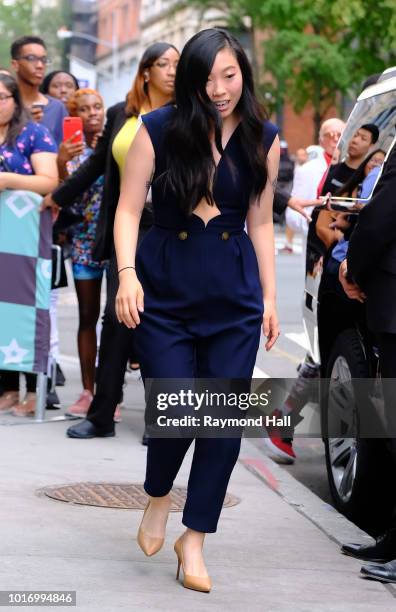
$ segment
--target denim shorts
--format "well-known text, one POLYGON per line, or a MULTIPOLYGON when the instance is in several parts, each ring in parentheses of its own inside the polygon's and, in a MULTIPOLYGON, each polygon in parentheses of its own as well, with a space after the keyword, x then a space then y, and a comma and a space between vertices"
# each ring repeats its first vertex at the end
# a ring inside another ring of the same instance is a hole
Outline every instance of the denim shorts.
POLYGON ((101 279, 106 268, 101 268, 88 265, 78 264, 74 263, 72 264, 73 276, 75 280, 88 280, 101 279))

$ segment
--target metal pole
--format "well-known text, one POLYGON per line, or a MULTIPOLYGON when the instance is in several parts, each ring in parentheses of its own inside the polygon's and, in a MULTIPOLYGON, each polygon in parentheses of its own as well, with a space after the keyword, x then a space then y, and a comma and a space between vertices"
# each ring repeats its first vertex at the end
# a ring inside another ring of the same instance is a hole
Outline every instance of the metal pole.
POLYGON ((44 422, 45 420, 46 399, 47 391, 47 376, 43 373, 39 373, 37 376, 36 401, 35 422, 44 422))

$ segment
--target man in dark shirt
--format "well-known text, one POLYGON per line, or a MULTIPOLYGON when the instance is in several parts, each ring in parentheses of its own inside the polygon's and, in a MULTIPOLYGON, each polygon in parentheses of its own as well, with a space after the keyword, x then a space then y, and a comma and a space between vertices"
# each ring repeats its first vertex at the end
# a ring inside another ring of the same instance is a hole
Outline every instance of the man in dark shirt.
POLYGON ((343 162, 330 166, 328 174, 322 190, 322 195, 329 193, 333 194, 343 185, 347 182, 354 172, 364 160, 373 144, 377 143, 379 136, 379 128, 374 124, 365 124, 358 129, 352 138, 348 146, 348 152, 347 157, 343 162))
MULTIPOLYGON (((363 124, 355 133, 349 142, 346 159, 340 163, 334 165, 330 165, 326 179, 323 185, 321 195, 324 196, 330 193, 333 195, 348 181, 366 157, 371 147, 378 141, 379 135, 379 128, 374 124, 363 124)), ((315 228, 317 239, 324 245, 325 251, 333 244, 336 238, 334 231, 330 226, 333 221, 332 214, 327 210, 321 210, 318 214, 315 228)))
POLYGON ((14 41, 11 46, 11 61, 24 105, 31 113, 33 120, 37 121, 47 127, 51 133, 58 146, 62 142, 63 132, 63 119, 68 114, 62 102, 39 92, 39 87, 44 79, 46 66, 50 64, 50 60, 47 55, 46 45, 42 39, 36 36, 23 36, 14 41))

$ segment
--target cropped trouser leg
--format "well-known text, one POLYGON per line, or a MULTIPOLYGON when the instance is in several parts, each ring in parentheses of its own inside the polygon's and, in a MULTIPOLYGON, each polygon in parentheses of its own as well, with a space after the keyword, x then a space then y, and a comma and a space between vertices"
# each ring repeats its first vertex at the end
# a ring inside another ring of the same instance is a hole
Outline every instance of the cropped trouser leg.
POLYGON ((209 533, 216 532, 217 526, 229 481, 239 455, 241 438, 196 438, 195 447, 188 484, 186 504, 184 508, 182 521, 184 525, 194 530, 209 533))
MULTIPOLYGON (((194 452, 188 485, 188 492, 183 515, 183 524, 195 530, 208 533, 216 532, 217 526, 229 481, 239 455, 241 443, 241 437, 223 438, 205 438, 196 438, 194 452)), ((239 329, 225 331, 199 342, 197 348, 197 377, 203 379, 219 378, 234 379, 250 379, 253 371, 259 342, 260 327, 255 333, 246 335, 242 325, 239 329)))
MULTIPOLYGON (((212 378, 216 376, 224 378, 250 378, 253 369, 259 338, 257 333, 244 339, 238 330, 225 332, 198 342, 184 333, 181 326, 170 321, 160 321, 156 319, 152 321, 152 339, 147 325, 144 336, 139 343, 144 378, 191 378, 195 376, 212 378)), ((187 497, 183 515, 183 524, 192 529, 203 532, 215 532, 231 474, 237 460, 241 442, 239 437, 233 438, 196 438, 187 491, 187 497)), ((148 442, 146 478, 144 488, 148 494, 155 497, 166 495, 171 489, 187 452, 192 442, 192 438, 156 438, 150 437, 148 442)))
MULTIPOLYGON (((182 326, 157 317, 151 317, 149 325, 146 325, 144 336, 138 335, 137 344, 143 379, 173 378, 192 379, 194 375, 194 346, 192 337, 183 332, 182 326)), ((192 438, 163 438, 149 437, 147 449, 146 477, 144 485, 145 490, 150 496, 157 497, 163 496, 169 493, 181 466, 186 453, 193 440, 192 438)))

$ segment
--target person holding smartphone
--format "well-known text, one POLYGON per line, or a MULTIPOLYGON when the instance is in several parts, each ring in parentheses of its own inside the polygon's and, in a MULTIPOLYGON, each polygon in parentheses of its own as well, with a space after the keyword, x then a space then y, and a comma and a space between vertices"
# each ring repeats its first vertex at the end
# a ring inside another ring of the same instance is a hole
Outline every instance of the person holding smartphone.
POLYGON ((47 127, 51 133, 58 146, 62 140, 62 130, 63 118, 68 115, 66 109, 62 102, 50 96, 40 92, 40 87, 44 79, 46 67, 51 64, 44 41, 38 36, 23 36, 14 41, 11 46, 11 64, 16 76, 17 83, 20 90, 23 103, 30 112, 33 120, 47 127))
MULTIPOLYGON (((97 347, 96 325, 100 314, 100 296, 103 274, 106 268, 107 261, 93 261, 92 252, 95 239, 98 217, 103 195, 103 174, 80 196, 74 207, 74 212, 82 217, 81 222, 73 226, 71 241, 71 253, 72 267, 79 308, 78 347, 82 380, 82 392, 70 410, 88 409, 93 398, 95 378, 95 366, 97 347)), ((59 147, 58 168, 61 179, 65 179, 76 171, 93 153, 98 135, 102 133, 104 121, 104 101, 97 91, 87 88, 78 90, 70 96, 67 105, 70 116, 64 119, 64 140, 59 147)), ((115 418, 120 418, 118 412, 115 418)))
MULTIPOLYGON (((134 346, 134 332, 119 324, 115 312, 115 297, 119 286, 113 239, 113 226, 115 211, 119 197, 120 183, 124 170, 126 155, 138 129, 139 116, 169 103, 173 100, 176 69, 180 54, 174 46, 166 42, 158 42, 149 46, 142 55, 133 84, 125 100, 109 108, 105 128, 92 155, 54 192, 44 199, 43 206, 55 209, 70 207, 78 195, 83 192, 104 173, 104 191, 92 255, 96 262, 109 259, 109 266, 106 289, 107 297, 100 344, 95 396, 89 408, 83 404, 67 411, 75 416, 85 417, 82 421, 70 427, 66 432, 69 437, 84 439, 96 437, 111 437, 115 436, 114 414, 121 397, 126 365, 134 346)), ((139 241, 152 225, 152 213, 147 205, 140 218, 139 241)))

